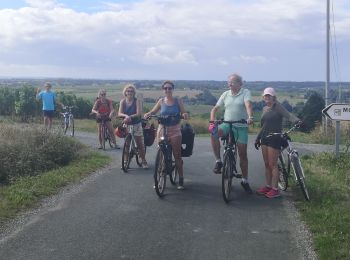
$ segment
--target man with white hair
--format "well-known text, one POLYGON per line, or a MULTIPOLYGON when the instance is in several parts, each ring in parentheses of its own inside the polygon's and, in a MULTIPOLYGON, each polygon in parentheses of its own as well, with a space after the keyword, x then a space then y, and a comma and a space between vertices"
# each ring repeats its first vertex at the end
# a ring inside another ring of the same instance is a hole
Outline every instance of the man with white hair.
MULTIPOLYGON (((216 119, 216 114, 220 107, 225 110, 224 115, 224 121, 237 121, 242 119, 246 119, 248 124, 233 124, 233 130, 234 134, 237 139, 238 154, 240 159, 240 166, 242 173, 242 178, 241 185, 247 193, 252 194, 252 191, 248 182, 248 162, 247 153, 248 131, 248 125, 253 124, 253 112, 251 100, 251 94, 249 90, 245 88, 242 88, 243 83, 241 75, 233 74, 228 77, 228 83, 229 89, 222 94, 216 104, 212 109, 210 115, 210 120, 213 121, 216 119)), ((215 168, 213 169, 214 173, 219 174, 221 173, 222 163, 220 153, 220 144, 219 137, 227 136, 229 132, 229 125, 224 123, 218 126, 212 122, 209 126, 209 130, 211 133, 211 142, 216 161, 215 168)))

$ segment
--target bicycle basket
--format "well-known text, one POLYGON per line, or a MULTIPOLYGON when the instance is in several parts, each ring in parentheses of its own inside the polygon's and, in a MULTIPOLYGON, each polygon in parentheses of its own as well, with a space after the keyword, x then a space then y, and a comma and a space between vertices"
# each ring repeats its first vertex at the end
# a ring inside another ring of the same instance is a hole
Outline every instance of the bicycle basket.
POLYGON ((122 126, 118 126, 115 130, 114 132, 116 136, 118 136, 120 138, 125 138, 128 132, 127 128, 122 126))
POLYGON ((152 146, 154 142, 156 134, 156 130, 153 124, 146 126, 143 128, 144 142, 145 146, 152 146))
POLYGON ((184 157, 189 157, 191 156, 193 151, 194 141, 195 134, 193 129, 192 126, 187 123, 181 126, 182 139, 181 156, 184 157))

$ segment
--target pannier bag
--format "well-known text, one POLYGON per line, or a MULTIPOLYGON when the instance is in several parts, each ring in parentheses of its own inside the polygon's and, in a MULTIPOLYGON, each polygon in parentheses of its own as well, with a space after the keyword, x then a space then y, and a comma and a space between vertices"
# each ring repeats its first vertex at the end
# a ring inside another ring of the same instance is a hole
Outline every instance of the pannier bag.
POLYGON ((191 156, 193 151, 194 141, 195 134, 193 129, 192 126, 187 123, 186 123, 182 125, 181 126, 182 139, 181 156, 183 157, 187 157, 191 156))
POLYGON ((144 138, 144 142, 145 146, 152 146, 154 142, 156 134, 156 130, 153 124, 149 125, 144 126, 143 131, 144 138))

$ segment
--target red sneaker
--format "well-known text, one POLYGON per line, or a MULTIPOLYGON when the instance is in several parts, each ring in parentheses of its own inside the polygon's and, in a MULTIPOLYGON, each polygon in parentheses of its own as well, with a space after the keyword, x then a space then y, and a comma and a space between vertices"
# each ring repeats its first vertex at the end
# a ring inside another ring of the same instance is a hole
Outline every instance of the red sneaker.
POLYGON ((257 190, 256 189, 256 193, 260 195, 264 195, 270 191, 271 189, 271 187, 263 186, 265 187, 262 187, 257 190))
POLYGON ((279 191, 279 190, 272 189, 264 195, 268 198, 276 198, 281 196, 280 192, 279 191))

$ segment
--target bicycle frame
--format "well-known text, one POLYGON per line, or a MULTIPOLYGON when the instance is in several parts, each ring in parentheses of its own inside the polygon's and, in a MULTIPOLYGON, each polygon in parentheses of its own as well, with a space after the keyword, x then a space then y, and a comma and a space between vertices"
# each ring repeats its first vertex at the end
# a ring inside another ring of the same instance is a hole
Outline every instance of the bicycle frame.
POLYGON ((222 178, 222 192, 224 201, 227 203, 230 201, 230 197, 232 185, 232 181, 233 177, 240 178, 243 176, 237 173, 237 168, 236 164, 237 160, 237 148, 236 139, 233 132, 233 124, 238 123, 246 123, 246 120, 242 119, 237 121, 229 121, 221 120, 209 121, 210 123, 214 123, 218 125, 222 123, 226 123, 229 124, 229 132, 227 137, 221 137, 224 147, 223 161, 222 178))
POLYGON ((142 165, 141 159, 140 157, 134 134, 134 125, 128 125, 124 124, 123 126, 128 128, 128 133, 125 137, 122 158, 122 168, 124 172, 127 172, 129 168, 130 163, 134 154, 136 157, 136 162, 140 168, 142 165))
POLYGON ((74 136, 74 117, 72 111, 73 106, 66 106, 62 108, 65 110, 63 113, 59 113, 62 115, 63 119, 63 123, 62 127, 65 135, 66 133, 69 128, 71 132, 71 136, 74 136))
POLYGON ((166 186, 166 176, 169 175, 170 180, 173 185, 177 184, 176 183, 177 175, 178 174, 177 169, 175 165, 175 160, 173 160, 172 146, 168 138, 168 132, 167 126, 164 125, 162 120, 166 120, 166 119, 175 116, 160 116, 152 115, 151 118, 156 118, 159 124, 163 125, 162 134, 159 138, 158 143, 159 148, 157 152, 156 160, 155 165, 154 179, 155 185, 154 185, 156 192, 159 197, 162 197, 166 186))

